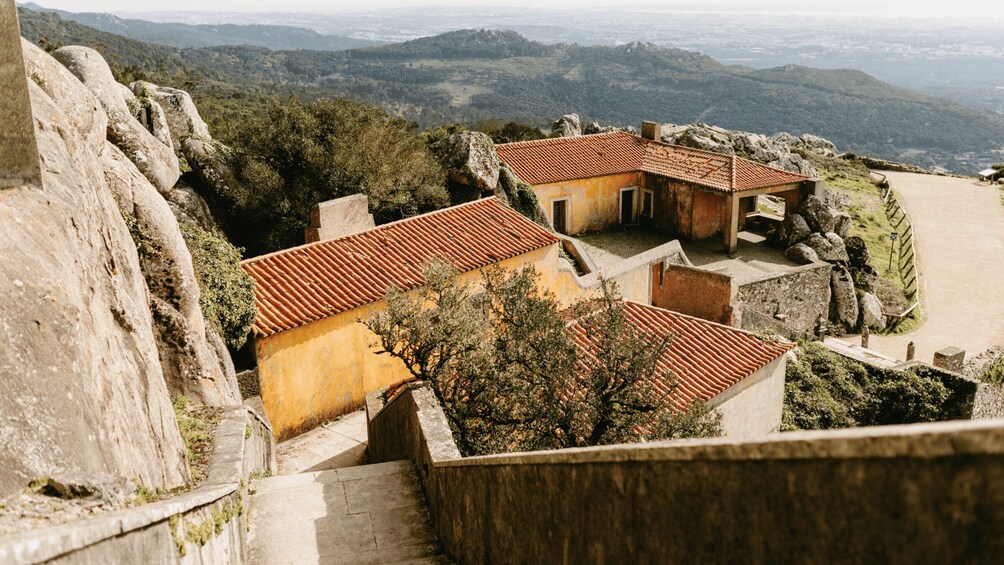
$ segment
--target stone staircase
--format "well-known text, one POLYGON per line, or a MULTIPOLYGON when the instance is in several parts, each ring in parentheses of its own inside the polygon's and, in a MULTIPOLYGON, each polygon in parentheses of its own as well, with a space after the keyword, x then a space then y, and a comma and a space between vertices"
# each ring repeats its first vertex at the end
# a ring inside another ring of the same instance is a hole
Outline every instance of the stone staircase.
POLYGON ((286 475, 255 480, 251 485, 249 546, 251 563, 263 565, 294 564, 321 564, 450 563, 442 554, 430 524, 425 499, 413 465, 408 461, 391 462, 315 472, 286 475))

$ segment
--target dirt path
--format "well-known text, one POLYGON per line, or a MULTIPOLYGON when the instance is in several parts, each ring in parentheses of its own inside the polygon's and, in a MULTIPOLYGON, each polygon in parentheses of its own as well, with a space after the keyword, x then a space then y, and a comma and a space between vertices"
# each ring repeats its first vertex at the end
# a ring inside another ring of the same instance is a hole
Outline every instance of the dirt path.
POLYGON ((869 347, 892 357, 904 360, 908 342, 916 342, 916 359, 930 362, 935 351, 952 345, 965 349, 968 358, 994 345, 1004 344, 1004 211, 997 188, 968 179, 890 172, 886 174, 914 225, 922 286, 922 298, 928 321, 913 333, 896 336, 872 336, 869 347))

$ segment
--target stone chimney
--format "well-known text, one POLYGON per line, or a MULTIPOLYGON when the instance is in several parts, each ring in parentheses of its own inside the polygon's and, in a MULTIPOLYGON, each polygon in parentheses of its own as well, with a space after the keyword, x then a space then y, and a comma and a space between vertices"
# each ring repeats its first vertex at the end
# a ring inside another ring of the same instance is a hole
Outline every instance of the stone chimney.
POLYGON ((368 200, 365 194, 357 194, 320 203, 314 206, 311 212, 310 227, 305 228, 305 237, 306 243, 325 241, 356 234, 375 227, 373 215, 368 212, 368 200))
POLYGON ((0 190, 23 186, 41 186, 41 169, 29 96, 29 86, 21 46, 21 40, 14 0, 0 0, 0 84, 4 85, 4 92, 0 99, 0 117, 4 124, 0 130, 0 190))
POLYGON ((641 137, 651 140, 662 142, 661 123, 649 121, 643 121, 641 128, 641 137))

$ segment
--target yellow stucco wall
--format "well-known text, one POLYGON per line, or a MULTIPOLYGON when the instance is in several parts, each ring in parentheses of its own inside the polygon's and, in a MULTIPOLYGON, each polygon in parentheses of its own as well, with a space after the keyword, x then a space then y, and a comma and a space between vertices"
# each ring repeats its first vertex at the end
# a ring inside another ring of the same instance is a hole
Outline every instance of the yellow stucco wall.
POLYGON ((638 172, 613 175, 538 185, 532 186, 549 219, 553 222, 553 201, 568 197, 569 228, 567 233, 574 235, 601 230, 619 223, 620 189, 630 187, 641 187, 641 176, 638 172))
MULTIPOLYGON (((371 346, 377 339, 359 320, 385 308, 385 301, 380 301, 264 338, 256 339, 256 351, 263 404, 277 438, 282 439, 292 437, 361 406, 366 394, 408 378, 410 374, 402 362, 387 355, 378 355, 371 346)), ((498 264, 511 269, 533 263, 542 275, 542 286, 549 289, 559 277, 557 244, 503 261, 498 264)), ((461 280, 468 282, 480 281, 480 272, 474 271, 462 275, 461 280)), ((572 274, 559 297, 566 291, 578 297, 572 274)))

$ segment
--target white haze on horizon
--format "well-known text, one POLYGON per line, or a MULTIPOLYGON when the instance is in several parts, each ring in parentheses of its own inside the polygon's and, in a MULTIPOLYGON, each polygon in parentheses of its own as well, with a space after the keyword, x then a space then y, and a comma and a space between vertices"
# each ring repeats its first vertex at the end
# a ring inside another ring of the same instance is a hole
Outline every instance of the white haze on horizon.
POLYGON ((985 0, 886 0, 838 2, 814 0, 775 0, 771 1, 751 0, 706 0, 696 3, 691 0, 673 0, 657 2, 650 0, 620 0, 614 8, 609 0, 552 0, 548 2, 537 0, 489 0, 485 1, 453 0, 215 0, 174 0, 167 5, 161 0, 32 0, 45 7, 75 12, 109 12, 138 15, 147 12, 240 12, 303 13, 372 12, 383 9, 429 6, 452 6, 468 8, 479 6, 511 9, 521 7, 530 7, 540 9, 600 9, 669 11, 694 13, 723 12, 735 13, 837 15, 845 16, 997 19, 999 11, 996 3, 985 0))

